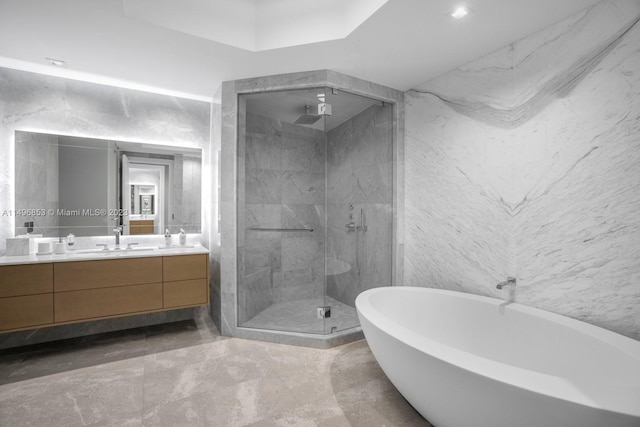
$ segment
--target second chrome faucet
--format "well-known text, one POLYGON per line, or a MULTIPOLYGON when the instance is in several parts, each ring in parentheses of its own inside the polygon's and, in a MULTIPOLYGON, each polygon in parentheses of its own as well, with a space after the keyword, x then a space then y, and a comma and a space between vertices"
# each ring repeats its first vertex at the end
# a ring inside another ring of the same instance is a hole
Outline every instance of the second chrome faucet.
POLYGON ((119 249, 120 245, 120 236, 123 230, 122 231, 122 227, 115 227, 113 230, 115 237, 115 249, 119 249))

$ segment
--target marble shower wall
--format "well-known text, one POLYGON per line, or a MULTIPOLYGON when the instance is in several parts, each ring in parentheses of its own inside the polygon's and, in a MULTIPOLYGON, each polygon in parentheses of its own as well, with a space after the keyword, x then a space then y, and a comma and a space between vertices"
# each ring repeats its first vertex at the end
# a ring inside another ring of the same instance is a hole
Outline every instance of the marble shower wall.
POLYGON ((393 122, 392 106, 374 105, 328 132, 327 137, 328 176, 327 207, 327 295, 345 304, 355 307, 355 297, 364 290, 375 287, 392 285, 392 240, 393 148, 392 144, 393 122), (351 213, 355 224, 360 225, 361 209, 368 227, 367 232, 348 232, 345 224, 349 223, 351 213), (332 275, 331 259, 347 262, 351 267, 350 271, 332 275))
MULTIPOLYGON (((211 188, 215 176, 210 133, 211 107, 210 103, 48 76, 0 67, 0 194, 0 210, 14 208, 15 181, 14 158, 14 131, 19 130, 117 140, 123 140, 180 146, 201 147, 203 151, 203 170, 202 181, 205 190, 211 188)), ((48 328, 0 335, 0 348, 22 345, 95 333, 193 317, 195 309, 175 311, 48 328)), ((196 240, 208 247, 212 246, 212 266, 217 255, 216 247, 218 242, 217 226, 209 219, 216 208, 217 200, 203 199, 204 213, 201 236, 190 236, 190 242, 196 240)), ((5 254, 6 237, 14 237, 14 217, 0 215, 0 256, 5 254)), ((145 244, 153 244, 153 238, 139 239, 145 244)), ((103 238, 92 238, 98 243, 107 243, 103 238)), ((157 245, 162 243, 162 236, 153 237, 158 239, 157 245)))
POLYGON ((240 325, 274 303, 324 295, 324 250, 325 158, 326 145, 324 132, 302 126, 290 124, 252 113, 247 113, 244 146, 240 148, 244 155, 245 185, 244 189, 245 211, 244 238, 239 238, 239 249, 244 280, 238 284, 238 297, 240 310, 238 320, 240 325), (250 230, 250 228, 311 228, 314 232, 270 232, 250 230))
POLYGON ((405 257, 405 284, 450 289, 506 298, 592 323, 640 340, 640 210, 640 5, 636 0, 605 1, 586 11, 429 82, 406 94, 405 257), (495 290, 495 283, 513 275, 519 280, 515 292, 495 290))

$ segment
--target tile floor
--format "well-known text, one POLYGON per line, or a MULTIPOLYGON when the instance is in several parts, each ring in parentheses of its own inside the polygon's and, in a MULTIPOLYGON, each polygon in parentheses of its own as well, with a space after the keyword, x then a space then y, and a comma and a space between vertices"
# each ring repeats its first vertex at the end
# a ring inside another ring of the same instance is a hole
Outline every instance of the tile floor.
POLYGON ((359 325, 356 309, 327 296, 290 301, 273 304, 240 326, 244 327, 306 333, 321 334, 330 333, 331 329, 335 327, 337 331, 342 331, 359 325), (331 307, 331 317, 324 319, 317 319, 317 308, 326 305, 331 307))
POLYGON ((194 320, 100 335, 0 352, 0 426, 172 426, 431 426, 397 392, 376 363, 365 341, 324 350, 221 337, 209 320, 194 320))

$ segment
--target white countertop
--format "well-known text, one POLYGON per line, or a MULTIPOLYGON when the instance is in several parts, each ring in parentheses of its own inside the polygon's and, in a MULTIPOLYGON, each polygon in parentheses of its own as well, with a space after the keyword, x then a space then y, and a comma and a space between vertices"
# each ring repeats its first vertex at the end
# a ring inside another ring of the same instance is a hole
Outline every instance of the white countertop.
POLYGON ((35 254, 16 256, 4 256, 0 257, 0 265, 32 264, 43 263, 77 261, 84 261, 121 258, 131 258, 165 256, 195 254, 208 254, 209 250, 199 244, 183 246, 173 245, 170 247, 147 246, 137 247, 130 249, 123 248, 118 250, 101 250, 100 248, 90 249, 68 250, 63 254, 57 254, 39 255, 35 254))

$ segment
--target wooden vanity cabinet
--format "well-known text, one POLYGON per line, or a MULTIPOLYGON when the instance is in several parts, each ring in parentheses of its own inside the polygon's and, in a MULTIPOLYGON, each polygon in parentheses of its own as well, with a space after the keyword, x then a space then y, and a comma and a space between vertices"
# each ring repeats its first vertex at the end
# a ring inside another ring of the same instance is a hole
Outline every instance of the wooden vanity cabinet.
POLYGON ((54 268, 54 310, 56 323, 107 317, 162 309, 162 257, 151 257, 147 258, 129 258, 65 262, 55 263, 54 268))
POLYGON ((53 264, 49 263, 37 264, 15 265, 0 266, 0 331, 23 329, 52 324, 54 320, 53 309, 53 264))
POLYGON ((208 304, 209 297, 208 276, 208 269, 209 263, 207 254, 195 254, 191 255, 180 255, 163 258, 163 302, 165 308, 175 308, 202 305, 208 304))
POLYGON ((205 305, 209 303, 209 267, 208 254, 195 254, 55 262, 55 263, 0 266, 0 332, 99 319, 205 305))

